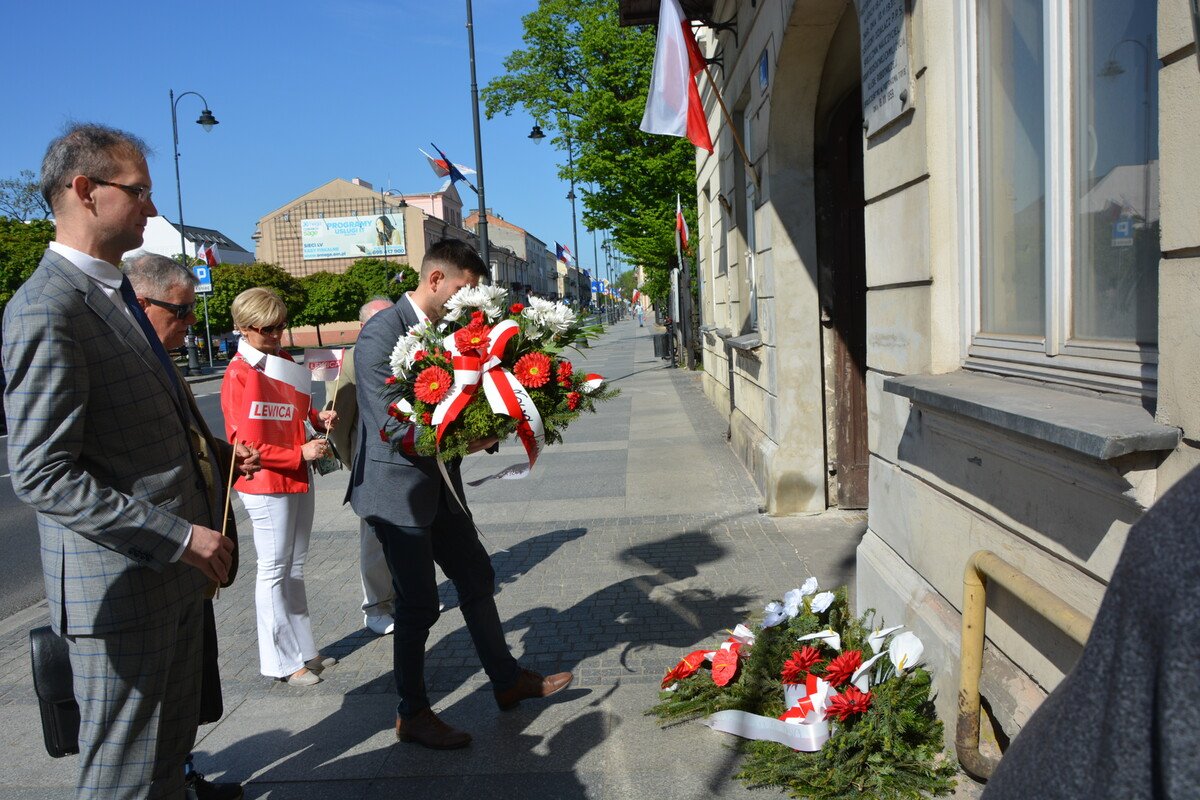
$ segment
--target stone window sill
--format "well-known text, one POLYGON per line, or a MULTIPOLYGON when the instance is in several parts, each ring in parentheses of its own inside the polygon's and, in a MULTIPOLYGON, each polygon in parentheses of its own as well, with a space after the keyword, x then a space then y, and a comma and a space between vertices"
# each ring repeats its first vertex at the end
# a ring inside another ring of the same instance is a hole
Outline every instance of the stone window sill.
POLYGON ((1157 423, 1151 414, 1139 405, 960 370, 952 373, 937 375, 912 375, 885 379, 883 387, 887 392, 908 398, 914 404, 979 421, 1104 461, 1133 453, 1172 450, 1179 444, 1181 433, 1178 428, 1157 423))
POLYGON ((757 333, 752 333, 741 336, 728 338, 727 342, 729 346, 740 351, 751 353, 762 345, 761 335, 757 333))

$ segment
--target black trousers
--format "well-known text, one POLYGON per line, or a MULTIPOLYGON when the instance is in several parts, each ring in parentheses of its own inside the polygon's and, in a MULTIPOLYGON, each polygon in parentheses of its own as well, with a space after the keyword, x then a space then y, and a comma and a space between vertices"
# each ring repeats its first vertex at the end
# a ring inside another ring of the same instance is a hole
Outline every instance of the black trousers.
POLYGON ((424 679, 425 650, 429 631, 439 618, 439 603, 435 571, 435 562, 455 585, 465 623, 483 667, 496 690, 504 690, 516 684, 520 668, 508 650, 494 599, 494 573, 489 556, 480 542, 471 518, 467 514, 451 512, 447 505, 447 492, 443 492, 438 513, 430 527, 395 526, 378 520, 367 521, 383 547, 395 588, 394 673, 399 695, 398 715, 409 718, 430 706, 424 679))

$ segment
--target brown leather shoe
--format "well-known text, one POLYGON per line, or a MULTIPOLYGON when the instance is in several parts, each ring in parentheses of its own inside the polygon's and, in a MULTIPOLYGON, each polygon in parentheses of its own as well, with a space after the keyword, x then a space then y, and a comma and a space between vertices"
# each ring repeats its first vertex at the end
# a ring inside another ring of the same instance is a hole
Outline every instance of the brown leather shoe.
POLYGON ((431 749, 456 749, 468 746, 472 740, 470 734, 456 729, 445 723, 436 716, 430 708, 423 710, 413 717, 408 719, 397 717, 396 726, 396 735, 401 742, 414 742, 431 749))
POLYGON ((494 695, 499 708, 503 711, 509 710, 517 706, 521 700, 547 697, 569 686, 573 680, 573 674, 569 672, 563 672, 544 677, 532 670, 522 669, 516 683, 508 689, 501 691, 494 691, 494 695))

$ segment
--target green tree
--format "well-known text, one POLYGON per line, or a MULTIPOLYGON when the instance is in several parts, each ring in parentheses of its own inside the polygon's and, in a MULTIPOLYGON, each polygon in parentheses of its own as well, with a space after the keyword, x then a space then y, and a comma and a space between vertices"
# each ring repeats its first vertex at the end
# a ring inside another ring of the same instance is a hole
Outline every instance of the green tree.
POLYGON ((50 209, 41 194, 36 174, 32 170, 20 170, 17 178, 0 179, 0 215, 21 221, 36 219, 47 219, 50 215, 50 209))
MULTIPOLYGON (((212 271, 213 293, 208 296, 207 306, 210 326, 213 333, 232 330, 233 326, 230 310, 232 302, 243 290, 258 286, 264 286, 273 289, 283 298, 288 309, 288 317, 291 321, 304 309, 306 299, 304 288, 296 278, 274 265, 263 263, 246 264, 220 264, 212 271)), ((204 325, 203 308, 197 307, 200 328, 204 325)))
POLYGON ((22 282, 29 278, 39 264, 49 242, 53 240, 55 233, 55 226, 47 220, 38 220, 27 223, 14 219, 0 217, 0 314, 22 282))
POLYGON ((623 297, 627 300, 631 300, 634 290, 638 288, 636 285, 636 274, 634 270, 628 270, 619 274, 615 280, 615 284, 620 290, 623 297))
POLYGON ((306 296, 306 301, 302 309, 291 318, 291 323, 298 326, 309 325, 316 327, 318 346, 322 345, 320 330, 320 325, 329 323, 355 320, 362 302, 360 285, 345 275, 321 271, 303 277, 300 281, 306 296))
MULTIPOLYGON (((482 90, 488 116, 511 113, 520 106, 551 133, 554 145, 565 152, 569 143, 573 151, 574 173, 566 166, 558 172, 563 179, 574 178, 584 200, 583 222, 589 230, 611 229, 617 247, 632 262, 646 265, 647 279, 643 290, 654 297, 665 297, 674 245, 675 195, 695 196, 695 148, 685 139, 643 133, 639 128, 645 105, 655 47, 655 31, 619 27, 618 0, 542 0, 537 10, 523 17, 525 49, 515 50, 505 60, 506 72, 482 90)), ((689 201, 685 214, 695 217, 689 201)))
POLYGON ((354 262, 344 275, 361 287, 359 306, 372 297, 387 297, 395 302, 403 293, 416 288, 419 273, 407 264, 376 258, 360 258, 354 262))

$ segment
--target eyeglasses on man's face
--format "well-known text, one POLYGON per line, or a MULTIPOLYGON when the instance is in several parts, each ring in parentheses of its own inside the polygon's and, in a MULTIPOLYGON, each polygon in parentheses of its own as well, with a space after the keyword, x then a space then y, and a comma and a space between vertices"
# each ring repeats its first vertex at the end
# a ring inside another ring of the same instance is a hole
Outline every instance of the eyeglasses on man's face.
POLYGON ((188 304, 177 304, 146 297, 141 298, 152 305, 163 308, 169 311, 179 320, 185 320, 192 314, 195 307, 195 302, 188 304))
POLYGON ((152 190, 150 187, 139 185, 130 185, 107 181, 93 177, 85 176, 90 181, 98 185, 119 188, 140 202, 147 202, 151 200, 152 190))
POLYGON ((271 326, 247 326, 252 330, 260 334, 268 336, 278 336, 282 334, 286 328, 286 323, 281 323, 271 326))

